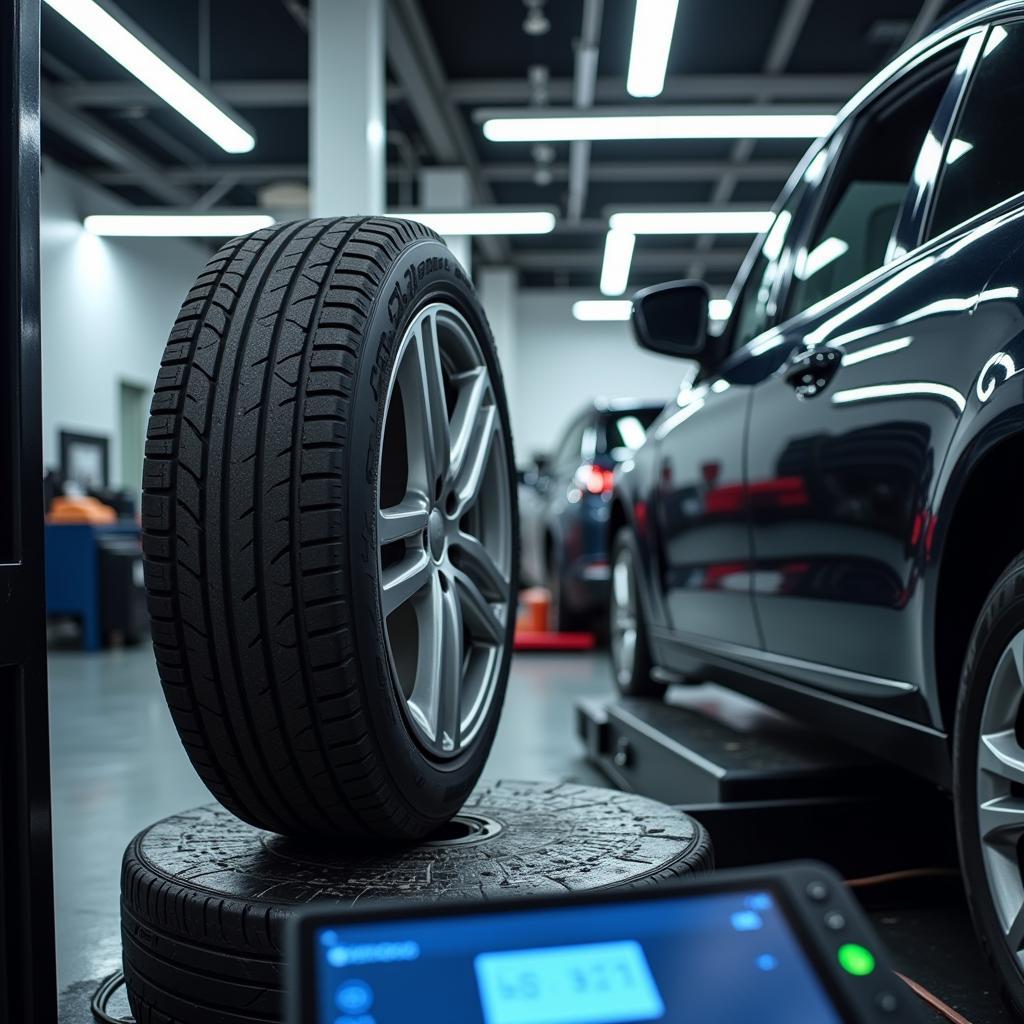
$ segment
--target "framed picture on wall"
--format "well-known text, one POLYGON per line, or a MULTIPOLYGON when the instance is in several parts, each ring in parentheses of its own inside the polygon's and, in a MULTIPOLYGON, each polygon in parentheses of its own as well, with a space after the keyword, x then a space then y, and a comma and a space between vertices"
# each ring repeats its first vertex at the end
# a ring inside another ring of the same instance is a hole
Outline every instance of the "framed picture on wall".
POLYGON ((78 483, 84 490, 106 488, 109 482, 109 439, 104 436, 90 435, 61 430, 60 435, 61 467, 64 479, 78 483))

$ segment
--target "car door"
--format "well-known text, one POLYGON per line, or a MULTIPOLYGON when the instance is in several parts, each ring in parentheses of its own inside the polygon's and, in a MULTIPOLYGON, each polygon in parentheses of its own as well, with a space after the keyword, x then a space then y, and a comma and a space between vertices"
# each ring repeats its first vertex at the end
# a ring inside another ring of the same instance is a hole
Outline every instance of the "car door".
POLYGON ((716 344, 740 350, 727 364, 736 372, 728 376, 714 375, 682 388, 676 402, 670 403, 648 433, 647 447, 654 446, 655 492, 651 498, 661 574, 660 586, 668 628, 659 639, 666 641, 726 641, 735 644, 761 646, 750 590, 751 548, 744 489, 744 447, 751 390, 743 378, 744 344, 764 329, 774 314, 773 300, 787 239, 806 188, 800 181, 784 199, 770 230, 751 254, 740 278, 745 281, 735 302, 729 333, 716 344))
POLYGON ((984 269, 952 252, 918 246, 930 190, 942 158, 944 141, 967 79, 981 49, 984 31, 977 30, 922 56, 853 117, 798 248, 780 326, 760 343, 760 381, 753 387, 746 454, 753 558, 752 589, 767 652, 761 657, 777 673, 924 720, 927 714, 918 693, 920 646, 908 641, 908 623, 920 614, 918 553, 929 529, 929 499, 940 464, 965 405, 946 350, 966 327, 985 281, 984 269))

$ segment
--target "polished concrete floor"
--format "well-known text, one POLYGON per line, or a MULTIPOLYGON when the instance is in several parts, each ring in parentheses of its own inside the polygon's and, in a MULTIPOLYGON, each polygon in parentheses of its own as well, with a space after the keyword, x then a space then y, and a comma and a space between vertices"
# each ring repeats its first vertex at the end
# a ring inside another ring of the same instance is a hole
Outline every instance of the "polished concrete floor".
MULTIPOLYGON (((99 653, 53 652, 50 659, 53 797, 59 985, 64 994, 62 1020, 79 1020, 95 981, 119 967, 118 905, 120 857, 132 836, 155 820, 212 799, 192 769, 178 741, 160 691, 154 661, 148 646, 99 653)), ((515 658, 504 714, 486 773, 489 778, 554 779, 603 784, 582 761, 573 721, 573 703, 580 697, 606 694, 612 685, 604 654, 549 655, 532 653, 515 658)))

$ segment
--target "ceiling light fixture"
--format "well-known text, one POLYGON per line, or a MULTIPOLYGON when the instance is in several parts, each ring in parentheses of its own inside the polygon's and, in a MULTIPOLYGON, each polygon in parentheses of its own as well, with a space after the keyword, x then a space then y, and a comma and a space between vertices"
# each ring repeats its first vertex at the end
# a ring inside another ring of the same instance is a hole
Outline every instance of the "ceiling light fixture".
POLYGON ((440 212, 415 210, 389 211, 390 216, 418 221, 445 236, 505 235, 522 234, 547 234, 555 228, 556 219, 553 212, 540 210, 502 209, 452 212, 440 212))
POLYGON ((250 152, 255 144, 254 134, 238 117, 203 91, 201 83, 182 68, 171 67, 171 59, 155 52, 158 48, 133 26, 129 29, 123 22, 94 0, 45 0, 48 4, 123 67, 226 151, 232 154, 250 152))
POLYGON ((635 235, 630 232, 619 230, 608 230, 606 237, 600 287, 602 294, 609 296, 621 295, 626 291, 635 242, 635 235))
POLYGON ((682 139, 813 139, 827 134, 835 124, 835 115, 818 113, 722 113, 681 114, 551 114, 528 116, 487 116, 483 123, 483 134, 488 140, 496 142, 541 142, 682 139))
POLYGON ((679 0, 636 0, 636 6, 630 57, 627 79, 627 92, 634 97, 652 97, 660 95, 663 88, 679 0))
MULTIPOLYGON (((591 322, 603 322, 626 321, 630 319, 633 304, 631 299, 594 299, 592 300, 579 300, 573 303, 572 314, 576 320, 591 322)), ((731 315, 732 305, 727 299, 711 299, 709 305, 709 318, 716 322, 724 321, 731 315)))
POLYGON ((87 231, 96 235, 114 237, 232 237, 249 233, 275 224, 274 218, 264 214, 128 214, 92 215, 85 217, 84 226, 87 231))
POLYGON ((773 221, 773 214, 769 211, 706 210, 701 211, 621 212, 610 214, 609 228, 640 234, 709 235, 722 234, 758 234, 768 229, 773 221))

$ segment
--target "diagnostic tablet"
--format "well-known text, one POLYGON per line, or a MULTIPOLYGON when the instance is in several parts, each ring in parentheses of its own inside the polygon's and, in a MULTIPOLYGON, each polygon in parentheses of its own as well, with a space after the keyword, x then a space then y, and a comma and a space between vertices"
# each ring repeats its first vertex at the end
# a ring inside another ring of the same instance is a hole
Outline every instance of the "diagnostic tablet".
POLYGON ((295 924, 290 948, 289 1021, 294 1024, 606 1024, 663 1020, 669 1024, 838 1024, 921 1020, 913 995, 892 973, 874 931, 835 873, 820 864, 802 863, 754 870, 724 871, 695 880, 641 890, 570 893, 553 897, 404 907, 393 903, 354 911, 323 906, 306 912, 295 924))

